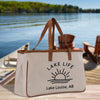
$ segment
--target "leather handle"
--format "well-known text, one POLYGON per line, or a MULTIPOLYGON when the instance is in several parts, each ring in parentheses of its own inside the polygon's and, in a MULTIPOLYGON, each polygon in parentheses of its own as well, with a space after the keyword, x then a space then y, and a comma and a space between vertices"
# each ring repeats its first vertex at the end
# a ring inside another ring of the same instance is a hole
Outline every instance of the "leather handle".
POLYGON ((55 24, 61 36, 62 34, 63 36, 63 33, 59 25, 53 17, 51 20, 50 18, 49 25, 49 34, 48 38, 49 48, 49 54, 48 58, 49 56, 49 61, 52 61, 53 52, 52 51, 54 48, 54 36, 55 24))
POLYGON ((54 50, 54 41, 55 33, 54 35, 55 29, 55 25, 53 23, 52 29, 53 27, 52 34, 52 44, 54 50))
POLYGON ((54 46, 54 36, 55 26, 56 26, 61 36, 62 34, 63 36, 63 33, 59 25, 55 19, 53 18, 49 20, 46 24, 43 30, 39 40, 34 49, 33 47, 33 50, 35 50, 35 49, 39 44, 44 36, 48 28, 49 28, 48 40, 49 48, 49 53, 47 54, 49 54, 48 58, 49 56, 49 61, 52 61, 52 53, 54 46))
POLYGON ((39 40, 35 47, 32 49, 35 50, 35 49, 39 44, 44 36, 46 32, 49 27, 49 23, 50 19, 46 24, 42 32, 39 40))
MULTIPOLYGON (((52 54, 53 46, 52 39, 53 41, 52 35, 52 31, 51 33, 53 26, 52 18, 49 22, 49 32, 48 37, 49 49, 49 54, 48 58, 49 56, 49 61, 52 61, 52 54)), ((54 36, 54 33, 53 34, 54 36)))
POLYGON ((52 33, 53 42, 52 42, 54 45, 54 36, 55 24, 61 36, 63 35, 63 33, 59 25, 55 19, 56 18, 53 18, 49 20, 46 24, 42 32, 39 40, 35 47, 32 49, 35 50, 35 49, 39 44, 44 36, 46 32, 49 27, 49 22, 52 21, 53 25, 53 35, 52 33))
POLYGON ((63 33, 60 27, 55 18, 52 18, 52 20, 56 26, 61 36, 63 35, 63 33))
POLYGON ((68 60, 72 60, 71 52, 71 48, 68 48, 68 60))

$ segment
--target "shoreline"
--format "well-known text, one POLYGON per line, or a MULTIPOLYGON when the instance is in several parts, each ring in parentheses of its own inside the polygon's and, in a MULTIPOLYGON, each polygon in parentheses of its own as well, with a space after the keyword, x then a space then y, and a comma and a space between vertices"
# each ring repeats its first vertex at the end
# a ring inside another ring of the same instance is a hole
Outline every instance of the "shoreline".
POLYGON ((9 15, 14 15, 12 14, 20 15, 18 14, 27 15, 38 15, 51 14, 58 14, 56 15, 63 14, 100 14, 100 13, 95 13, 97 12, 91 13, 93 12, 89 13, 85 13, 79 12, 80 13, 75 13, 69 12, 71 13, 0 13, 0 15, 4 15, 2 14, 9 15))

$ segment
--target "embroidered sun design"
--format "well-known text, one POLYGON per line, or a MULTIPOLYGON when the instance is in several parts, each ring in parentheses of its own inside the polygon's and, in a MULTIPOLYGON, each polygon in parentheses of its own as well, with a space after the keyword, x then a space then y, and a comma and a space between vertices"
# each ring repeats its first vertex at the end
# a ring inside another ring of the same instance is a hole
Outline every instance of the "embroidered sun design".
POLYGON ((68 77, 70 76, 70 74, 69 76, 70 72, 66 72, 65 69, 61 70, 56 69, 58 70, 57 71, 53 73, 51 73, 52 75, 52 79, 51 80, 47 80, 49 81, 53 84, 58 83, 69 83, 67 82, 73 79, 68 77))

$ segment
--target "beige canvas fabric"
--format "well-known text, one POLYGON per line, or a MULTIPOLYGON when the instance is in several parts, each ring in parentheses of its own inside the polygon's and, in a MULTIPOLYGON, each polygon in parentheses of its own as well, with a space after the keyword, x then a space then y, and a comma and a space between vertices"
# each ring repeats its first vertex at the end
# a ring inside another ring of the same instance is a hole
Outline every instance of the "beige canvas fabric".
POLYGON ((85 89, 85 85, 86 85, 85 81, 84 64, 83 66, 82 52, 71 52, 72 60, 68 60, 68 53, 66 52, 53 52, 53 54, 52 61, 48 61, 48 52, 34 52, 30 53, 23 53, 25 54, 18 53, 18 59, 16 75, 15 82, 15 86, 14 90, 16 94, 23 96, 30 96, 28 97, 34 96, 46 94, 58 93, 69 92, 73 92, 84 91, 85 89))
POLYGON ((34 49, 29 51, 30 50, 22 51, 18 51, 18 59, 16 75, 15 80, 15 90, 14 88, 15 93, 22 96, 26 96, 30 97, 35 96, 47 94, 57 93, 70 92, 74 92, 81 91, 85 90, 85 78, 83 62, 82 55, 82 49, 73 48, 72 51, 69 47, 66 51, 66 49, 58 49, 60 48, 54 49, 54 25, 55 26, 56 26, 61 36, 63 35, 62 31, 59 25, 55 19, 53 18, 46 23, 39 40, 37 44, 34 49), (38 45, 44 36, 48 28, 49 32, 48 37, 48 42, 49 50, 40 51, 36 51, 35 49, 38 45), (52 29, 53 31, 51 31, 52 29))

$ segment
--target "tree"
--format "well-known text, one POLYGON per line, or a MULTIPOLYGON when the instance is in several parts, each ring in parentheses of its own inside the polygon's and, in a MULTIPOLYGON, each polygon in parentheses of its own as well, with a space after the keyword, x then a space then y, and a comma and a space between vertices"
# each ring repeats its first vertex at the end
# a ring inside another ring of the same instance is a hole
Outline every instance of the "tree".
POLYGON ((62 12, 65 13, 67 12, 67 4, 65 4, 62 9, 62 12))
POLYGON ((87 13, 100 13, 100 9, 84 9, 77 7, 79 6, 66 5, 68 4, 62 5, 56 5, 43 3, 35 2, 25 2, 11 1, 0 1, 0 13, 24 13, 22 12, 30 13, 78 13, 82 12, 87 13))

